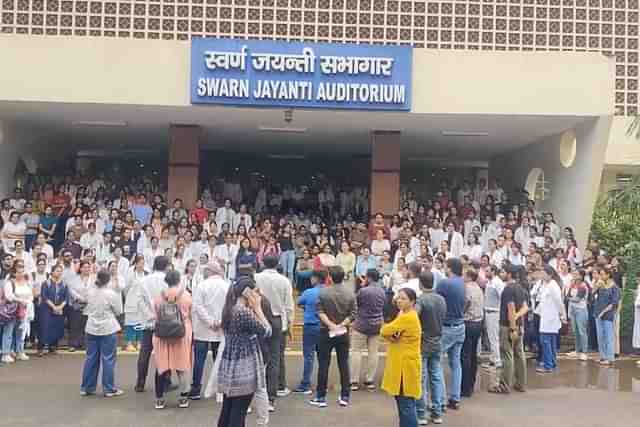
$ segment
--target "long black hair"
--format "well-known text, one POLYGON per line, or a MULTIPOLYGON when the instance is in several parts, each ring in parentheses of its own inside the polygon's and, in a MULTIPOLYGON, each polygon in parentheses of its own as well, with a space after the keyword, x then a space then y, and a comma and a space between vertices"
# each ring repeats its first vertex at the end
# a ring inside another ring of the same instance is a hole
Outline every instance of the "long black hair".
POLYGON ((241 276, 236 281, 229 289, 227 293, 221 317, 221 326, 224 331, 228 331, 231 325, 233 315, 233 311, 237 303, 238 299, 242 294, 246 288, 255 289, 255 282, 253 278, 249 276, 241 276))

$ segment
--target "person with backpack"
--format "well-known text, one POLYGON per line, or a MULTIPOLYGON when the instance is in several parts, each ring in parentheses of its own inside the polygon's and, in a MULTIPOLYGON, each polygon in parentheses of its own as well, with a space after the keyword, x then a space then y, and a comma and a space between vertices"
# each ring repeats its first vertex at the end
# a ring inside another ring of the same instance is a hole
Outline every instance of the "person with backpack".
POLYGON ((190 386, 188 374, 192 366, 192 331, 191 310, 192 300, 190 295, 180 285, 180 274, 176 271, 171 271, 166 274, 165 279, 168 289, 161 292, 160 296, 154 301, 155 319, 155 325, 153 335, 153 352, 156 369, 155 379, 156 409, 164 409, 166 405, 165 394, 168 390, 171 383, 170 375, 172 371, 176 372, 179 382, 179 394, 178 407, 183 408, 189 408, 188 394, 190 386))
POLYGON ((155 316, 153 308, 153 302, 160 296, 163 291, 167 290, 167 285, 165 281, 165 275, 168 269, 169 263, 169 259, 165 256, 157 256, 153 262, 153 273, 147 276, 141 280, 138 307, 139 323, 142 333, 141 348, 138 356, 137 367, 137 379, 135 389, 136 392, 144 392, 148 371, 150 358, 153 351, 153 332, 155 316))

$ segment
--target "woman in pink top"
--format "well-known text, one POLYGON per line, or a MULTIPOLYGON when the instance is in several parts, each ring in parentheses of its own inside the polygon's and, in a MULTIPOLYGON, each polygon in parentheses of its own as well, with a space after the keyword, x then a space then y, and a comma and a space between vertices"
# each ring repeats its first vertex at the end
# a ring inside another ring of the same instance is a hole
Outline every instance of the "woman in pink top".
POLYGON ((188 376, 192 366, 192 330, 191 311, 192 301, 191 296, 180 287, 180 274, 176 271, 172 271, 166 274, 165 281, 169 287, 154 302, 157 317, 161 305, 166 301, 177 301, 182 317, 185 329, 184 335, 180 338, 160 338, 154 334, 153 341, 154 358, 156 369, 155 381, 156 409, 163 409, 166 404, 164 396, 170 384, 171 371, 176 371, 180 384, 179 389, 180 393, 179 402, 179 408, 189 408, 189 401, 187 397, 190 386, 188 376))

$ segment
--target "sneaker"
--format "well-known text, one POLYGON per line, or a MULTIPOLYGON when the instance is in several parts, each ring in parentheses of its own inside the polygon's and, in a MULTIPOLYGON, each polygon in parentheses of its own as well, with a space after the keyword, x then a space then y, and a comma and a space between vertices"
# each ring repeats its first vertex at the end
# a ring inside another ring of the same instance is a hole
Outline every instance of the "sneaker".
POLYGON ((350 406, 349 405, 349 398, 347 397, 340 397, 337 402, 338 402, 339 406, 344 407, 350 406))
POLYGON ((442 417, 432 417, 431 420, 432 423, 435 424, 443 424, 443 420, 442 417))
POLYGON ((587 355, 588 354, 582 353, 580 353, 579 358, 580 361, 588 361, 589 359, 587 355))
POLYGON ((160 410, 165 408, 166 406, 166 401, 162 399, 157 399, 155 403, 155 409, 160 410))
POLYGON ((30 359, 24 352, 17 354, 16 360, 21 361, 28 361, 30 359))
POLYGON ((180 398, 178 401, 178 407, 181 408, 189 408, 189 399, 187 398, 180 398))
POLYGON ((455 410, 459 410, 460 408, 460 403, 456 401, 452 400, 449 400, 447 406, 450 409, 455 410))
POLYGON ((358 391, 359 389, 359 384, 357 383, 351 383, 350 386, 350 390, 353 391, 358 391))
POLYGON ((540 374, 546 374, 553 373, 553 371, 552 369, 548 369, 542 368, 538 367, 540 368, 536 368, 536 372, 540 374))
POLYGON ((190 391, 187 396, 188 399, 196 401, 201 399, 201 397, 200 393, 196 393, 195 391, 190 391))
POLYGON ((376 385, 372 382, 365 382, 364 384, 367 390, 370 391, 375 391, 376 389, 376 385))
POLYGON ((134 389, 135 392, 140 393, 145 392, 145 390, 144 386, 136 385, 134 389))
POLYGON ((567 357, 571 358, 575 358, 574 359, 578 357, 578 353, 574 351, 572 352, 567 353, 567 357))
POLYGON ((273 413, 271 412, 275 412, 275 407, 274 402, 269 402, 268 407, 268 412, 273 413))
POLYGON ((315 406, 321 408, 326 408, 327 406, 326 398, 315 398, 309 401, 309 403, 310 405, 315 406))
POLYGON ((421 426, 428 425, 429 422, 427 418, 418 418, 418 425, 423 425, 421 426))
POLYGON ((84 397, 88 396, 92 396, 95 395, 95 392, 89 392, 82 390, 80 392, 80 396, 84 397))
POLYGON ((12 356, 7 354, 3 356, 2 355, 1 362, 9 364, 13 363, 16 361, 11 357, 12 356))
POLYGON ((291 390, 285 387, 284 389, 277 390, 277 394, 276 392, 277 397, 286 397, 291 394, 291 390))
POLYGON ((124 391, 119 389, 114 390, 109 392, 105 392, 104 395, 105 397, 109 398, 116 397, 120 396, 124 394, 124 391))
POLYGON ((293 392, 293 393, 306 395, 310 395, 313 393, 311 389, 309 388, 304 387, 300 385, 294 389, 293 392))
POLYGON ((248 407, 247 412, 247 414, 251 414, 253 412, 252 407, 248 407))

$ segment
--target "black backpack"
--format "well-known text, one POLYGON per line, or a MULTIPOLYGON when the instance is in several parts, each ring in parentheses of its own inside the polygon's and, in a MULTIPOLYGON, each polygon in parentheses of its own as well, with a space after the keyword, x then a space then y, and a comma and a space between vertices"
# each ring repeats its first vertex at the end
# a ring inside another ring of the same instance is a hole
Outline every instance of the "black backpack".
POLYGON ((181 338, 185 336, 185 326, 184 321, 178 302, 184 290, 180 290, 173 301, 169 300, 164 292, 162 294, 163 302, 157 307, 157 316, 155 324, 154 334, 160 338, 181 338))

